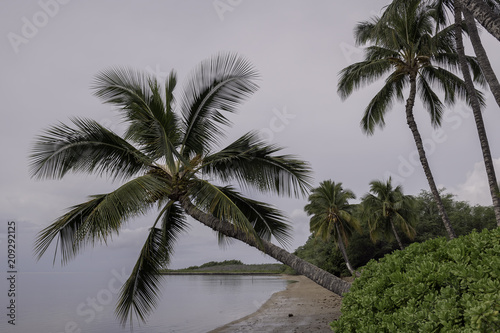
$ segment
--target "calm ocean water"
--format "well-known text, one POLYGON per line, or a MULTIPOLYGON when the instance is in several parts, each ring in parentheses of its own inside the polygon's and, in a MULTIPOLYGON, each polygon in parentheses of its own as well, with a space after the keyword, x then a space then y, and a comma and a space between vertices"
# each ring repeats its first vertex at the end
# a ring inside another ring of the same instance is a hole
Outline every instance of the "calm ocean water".
MULTIPOLYGON (((120 333, 130 332, 129 325, 123 330, 114 314, 114 308, 118 297, 117 293, 126 275, 123 271, 114 270, 106 273, 21 273, 17 276, 17 293, 16 326, 9 325, 3 309, 0 324, 0 332, 11 333, 60 333, 64 332, 81 333, 93 332, 120 333)), ((274 293, 286 289, 286 281, 275 276, 208 276, 166 276, 163 282, 162 295, 155 311, 149 318, 147 324, 138 326, 136 320, 133 332, 167 333, 174 332, 206 332, 254 312, 274 293)), ((6 290, 3 284, 1 290, 6 290)))

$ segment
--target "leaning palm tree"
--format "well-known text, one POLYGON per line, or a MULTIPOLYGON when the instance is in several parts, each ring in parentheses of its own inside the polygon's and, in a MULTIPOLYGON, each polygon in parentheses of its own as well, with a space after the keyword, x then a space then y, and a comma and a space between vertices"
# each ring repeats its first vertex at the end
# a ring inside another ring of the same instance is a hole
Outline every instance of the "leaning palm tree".
MULTIPOLYGON (((500 106, 500 83, 492 67, 491 63, 481 40, 474 17, 468 9, 463 7, 457 2, 456 7, 460 9, 464 16, 464 21, 466 24, 468 38, 472 45, 478 61, 483 73, 498 106, 500 106)), ((455 0, 433 0, 428 2, 436 9, 436 18, 439 24, 446 25, 448 20, 448 11, 455 12, 455 0)), ((486 0, 486 4, 490 7, 491 11, 495 11, 500 12, 500 3, 496 0, 486 0)), ((463 24, 459 24, 455 26, 460 29, 463 24)))
POLYGON ((493 161, 486 132, 481 107, 482 106, 479 99, 475 93, 474 83, 471 77, 470 70, 466 63, 465 56, 461 25, 462 21, 462 8, 457 3, 454 10, 455 14, 456 32, 457 48, 463 74, 468 92, 471 97, 471 104, 477 129, 484 162, 494 209, 497 225, 500 226, 500 203, 499 190, 493 161))
POLYGON ((308 198, 309 203, 304 208, 308 216, 312 216, 310 220, 310 229, 314 236, 319 237, 326 240, 332 237, 340 250, 346 263, 348 270, 354 275, 355 271, 351 264, 347 255, 346 246, 350 237, 354 231, 360 231, 360 223, 354 215, 354 206, 347 201, 355 198, 354 193, 347 189, 343 189, 342 183, 336 183, 330 180, 327 180, 320 183, 319 187, 313 189, 308 198))
MULTIPOLYGON (((466 25, 471 42, 478 57, 478 62, 494 96, 499 106, 500 104, 500 85, 491 66, 478 34, 475 22, 469 11, 461 7, 460 3, 455 3, 450 0, 438 0, 433 4, 438 14, 438 23, 446 24, 446 9, 451 9, 454 13, 455 25, 455 36, 459 61, 464 80, 470 99, 470 104, 473 112, 481 148, 492 201, 497 223, 500 227, 500 203, 499 190, 494 165, 484 124, 481 101, 476 94, 474 84, 466 58, 463 40, 463 23, 462 14, 464 14, 466 25)), ((496 4, 490 0, 486 2, 493 8, 496 4)))
MULTIPOLYGON (((365 49, 365 60, 346 67, 340 73, 340 80, 338 84, 338 92, 343 99, 349 97, 353 91, 386 75, 385 84, 370 102, 365 111, 360 125, 366 134, 372 135, 377 126, 383 128, 385 124, 385 115, 395 101, 403 102, 405 88, 409 88, 405 106, 406 120, 414 138, 421 163, 449 238, 455 238, 455 233, 445 210, 425 153, 422 139, 413 115, 417 92, 430 116, 432 125, 436 127, 440 125, 444 107, 443 103, 432 88, 435 83, 444 91, 444 103, 453 104, 458 97, 468 98, 464 82, 449 70, 456 71, 459 64, 453 36, 453 27, 448 27, 434 34, 434 13, 431 8, 421 5, 421 1, 413 0, 410 1, 398 1, 388 7, 382 16, 374 19, 370 22, 363 22, 357 25, 355 32, 357 44, 373 43, 365 49)), ((480 70, 474 58, 467 57, 468 62, 475 71, 476 77, 480 76, 480 70)))
POLYGON ((370 236, 374 242, 382 238, 395 238, 401 250, 405 249, 397 231, 397 227, 402 230, 411 240, 415 235, 415 231, 414 227, 416 219, 415 200, 413 196, 408 195, 404 195, 401 184, 393 188, 391 177, 385 182, 377 180, 370 182, 370 193, 367 193, 362 199, 362 207, 363 217, 368 221, 370 236))
POLYGON ((246 197, 230 184, 234 181, 241 189, 253 188, 264 193, 275 193, 285 196, 301 196, 309 189, 310 171, 308 164, 290 155, 280 155, 280 147, 268 144, 259 139, 256 132, 247 133, 224 148, 216 149, 224 135, 224 127, 230 124, 226 114, 236 111, 238 106, 258 88, 255 82, 258 74, 248 61, 234 54, 220 54, 201 63, 192 73, 178 99, 173 98, 177 81, 175 73, 171 72, 163 85, 151 76, 130 69, 114 68, 104 71, 97 76, 93 87, 96 95, 102 100, 117 107, 127 126, 122 137, 90 119, 74 118, 72 126, 62 124, 54 125, 37 138, 30 158, 32 174, 35 178, 61 178, 70 172, 98 173, 123 182, 117 189, 109 193, 91 196, 87 201, 74 206, 39 233, 34 249, 40 258, 56 238, 63 265, 86 246, 108 241, 129 221, 152 210, 157 210, 157 218, 153 221, 132 273, 121 290, 116 311, 123 324, 135 316, 144 321, 157 302, 160 285, 160 270, 168 266, 177 237, 187 230, 188 223, 185 217, 190 216, 217 232, 221 239, 231 237, 242 241, 262 251, 339 295, 349 290, 350 284, 304 261, 270 242, 273 237, 284 246, 290 239, 290 227, 282 212, 267 204, 246 197))
POLYGON ((487 54, 483 46, 474 18, 469 10, 462 8, 462 12, 463 12, 468 31, 468 35, 479 63, 484 74, 486 80, 488 84, 498 106, 500 106, 500 83, 494 71, 487 54))
POLYGON ((462 8, 466 8, 481 25, 493 36, 500 41, 500 2, 497 0, 492 1, 496 5, 493 9, 489 1, 479 0, 455 0, 457 4, 461 5, 462 8))

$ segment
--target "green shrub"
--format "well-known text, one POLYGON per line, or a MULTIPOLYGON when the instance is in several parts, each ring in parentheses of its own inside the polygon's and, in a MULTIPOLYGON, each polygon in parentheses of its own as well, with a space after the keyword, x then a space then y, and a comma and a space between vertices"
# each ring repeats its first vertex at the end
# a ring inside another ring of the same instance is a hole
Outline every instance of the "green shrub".
POLYGON ((434 239, 421 243, 414 243, 403 251, 397 251, 382 258, 379 262, 371 261, 365 266, 361 277, 357 278, 343 300, 342 315, 339 320, 331 323, 332 330, 339 332, 500 332, 500 228, 492 230, 484 230, 480 233, 475 232, 448 242, 443 238, 434 239))

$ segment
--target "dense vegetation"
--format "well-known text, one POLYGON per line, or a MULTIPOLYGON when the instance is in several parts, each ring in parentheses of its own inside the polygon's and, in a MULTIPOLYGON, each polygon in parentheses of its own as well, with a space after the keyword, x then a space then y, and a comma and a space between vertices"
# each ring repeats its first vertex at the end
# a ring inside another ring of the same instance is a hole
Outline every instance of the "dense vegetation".
MULTIPOLYGON (((449 215, 452 224, 456 231, 457 235, 464 235, 469 233, 473 230, 492 229, 496 227, 495 217, 493 207, 473 206, 466 202, 455 200, 452 194, 442 194, 443 203, 449 215)), ((296 250, 295 254, 302 258, 327 271, 340 276, 346 276, 350 275, 340 251, 335 244, 333 239, 325 241, 311 235, 307 242, 296 250)), ((411 240, 401 232, 401 239, 405 246, 415 242, 423 242, 432 238, 444 237, 446 233, 433 198, 432 194, 424 190, 416 198, 416 213, 418 217, 415 227, 416 231, 415 239, 411 240)), ((363 226, 363 232, 352 234, 347 247, 347 253, 353 266, 358 268, 364 266, 372 259, 378 259, 400 248, 395 240, 391 241, 383 240, 372 243, 366 222, 362 220, 363 226)))
POLYGON ((500 256, 500 228, 490 230, 485 229, 480 233, 474 232, 448 242, 444 237, 413 244, 403 251, 396 251, 378 261, 371 261, 364 267, 362 276, 356 279, 343 301, 341 318, 331 324, 333 329, 338 332, 405 332, 409 331, 432 332, 492 332, 500 330, 500 256))

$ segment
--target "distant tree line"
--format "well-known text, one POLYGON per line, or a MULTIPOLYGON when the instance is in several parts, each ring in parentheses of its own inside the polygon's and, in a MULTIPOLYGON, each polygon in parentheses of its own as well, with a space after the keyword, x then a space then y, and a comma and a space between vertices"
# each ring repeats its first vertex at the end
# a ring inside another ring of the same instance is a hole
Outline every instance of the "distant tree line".
POLYGON ((191 266, 186 269, 191 270, 209 267, 225 266, 234 265, 244 265, 242 261, 238 260, 225 260, 221 262, 213 261, 211 261, 203 264, 199 266, 191 266))

